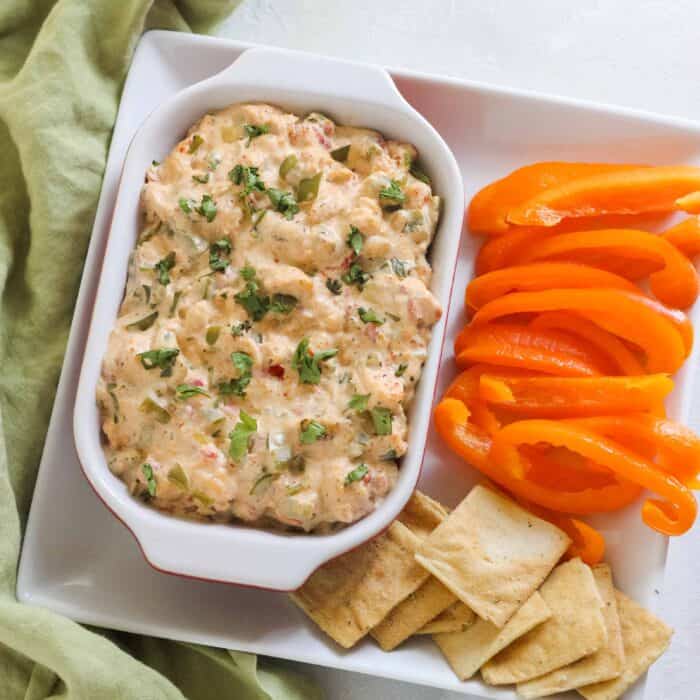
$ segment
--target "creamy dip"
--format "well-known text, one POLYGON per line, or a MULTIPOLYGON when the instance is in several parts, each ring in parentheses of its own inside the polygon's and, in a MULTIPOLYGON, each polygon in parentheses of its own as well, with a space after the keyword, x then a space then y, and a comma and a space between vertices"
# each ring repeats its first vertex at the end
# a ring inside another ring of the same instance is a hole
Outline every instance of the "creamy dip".
POLYGON ((372 511, 395 484, 399 459, 406 451, 408 408, 425 359, 431 330, 442 310, 428 288, 432 270, 424 257, 437 225, 440 199, 431 192, 430 180, 416 165, 413 146, 385 139, 376 131, 340 126, 319 113, 302 118, 264 104, 239 104, 202 117, 164 161, 149 168, 142 194, 142 225, 130 262, 125 295, 107 350, 97 393, 109 467, 134 493, 157 508, 177 514, 219 520, 242 520, 262 525, 279 524, 309 531, 350 523, 372 511))

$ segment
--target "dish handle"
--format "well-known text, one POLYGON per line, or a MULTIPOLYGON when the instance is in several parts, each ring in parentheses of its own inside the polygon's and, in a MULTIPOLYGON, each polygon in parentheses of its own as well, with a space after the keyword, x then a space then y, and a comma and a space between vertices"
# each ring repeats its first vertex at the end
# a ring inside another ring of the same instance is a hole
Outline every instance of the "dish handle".
POLYGON ((281 84, 289 91, 310 94, 321 94, 344 98, 392 105, 401 108, 407 108, 408 104, 399 92, 387 71, 379 66, 311 55, 301 52, 269 48, 252 48, 246 50, 229 66, 212 78, 211 83, 235 78, 236 84, 246 83, 278 91, 281 84))

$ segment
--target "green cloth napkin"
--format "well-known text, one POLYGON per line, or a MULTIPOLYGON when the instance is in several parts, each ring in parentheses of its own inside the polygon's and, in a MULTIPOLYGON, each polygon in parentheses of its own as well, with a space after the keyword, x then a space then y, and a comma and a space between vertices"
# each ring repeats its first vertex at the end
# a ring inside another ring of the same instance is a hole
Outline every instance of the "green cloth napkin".
POLYGON ((317 690, 282 664, 270 665, 252 655, 130 635, 92 631, 47 610, 20 604, 15 599, 16 570, 23 528, 25 524, 99 192, 122 85, 135 44, 145 27, 205 31, 237 5, 231 0, 0 0, 0 699, 5 700, 37 700, 56 697, 65 700, 183 700, 227 700, 297 700, 320 697, 317 690))

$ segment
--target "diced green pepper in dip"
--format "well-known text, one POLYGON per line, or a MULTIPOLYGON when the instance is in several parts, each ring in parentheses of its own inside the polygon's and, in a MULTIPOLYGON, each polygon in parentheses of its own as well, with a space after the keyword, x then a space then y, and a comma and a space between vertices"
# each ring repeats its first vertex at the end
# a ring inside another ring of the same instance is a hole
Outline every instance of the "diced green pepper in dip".
POLYGON ((431 270, 425 256, 438 224, 439 200, 432 192, 429 178, 415 166, 417 153, 411 145, 388 140, 373 130, 341 126, 319 113, 301 117, 264 104, 237 104, 203 117, 167 157, 149 168, 141 200, 141 235, 131 258, 124 300, 105 355, 97 394, 109 466, 136 497, 159 509, 180 516, 322 532, 359 520, 376 508, 393 488, 408 438, 407 414, 424 361, 432 327, 442 311, 429 289, 431 270))

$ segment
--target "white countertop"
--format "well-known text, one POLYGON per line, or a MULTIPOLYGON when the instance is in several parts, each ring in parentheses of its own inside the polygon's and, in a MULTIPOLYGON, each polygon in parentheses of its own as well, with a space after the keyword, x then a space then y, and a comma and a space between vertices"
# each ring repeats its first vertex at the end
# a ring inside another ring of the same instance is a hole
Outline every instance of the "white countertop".
MULTIPOLYGON (((220 36, 441 74, 625 106, 700 120, 700 92, 698 88, 700 7, 699 0, 393 0, 245 0, 217 32, 220 36)), ((700 527, 670 545, 665 589, 662 593, 661 614, 677 630, 670 650, 651 671, 646 700, 694 700, 700 696, 700 663, 696 660, 700 642, 700 527)), ((313 667, 305 667, 326 690, 328 700, 461 700, 464 695, 313 667)), ((691 419, 691 426, 700 431, 700 396, 691 419)))

